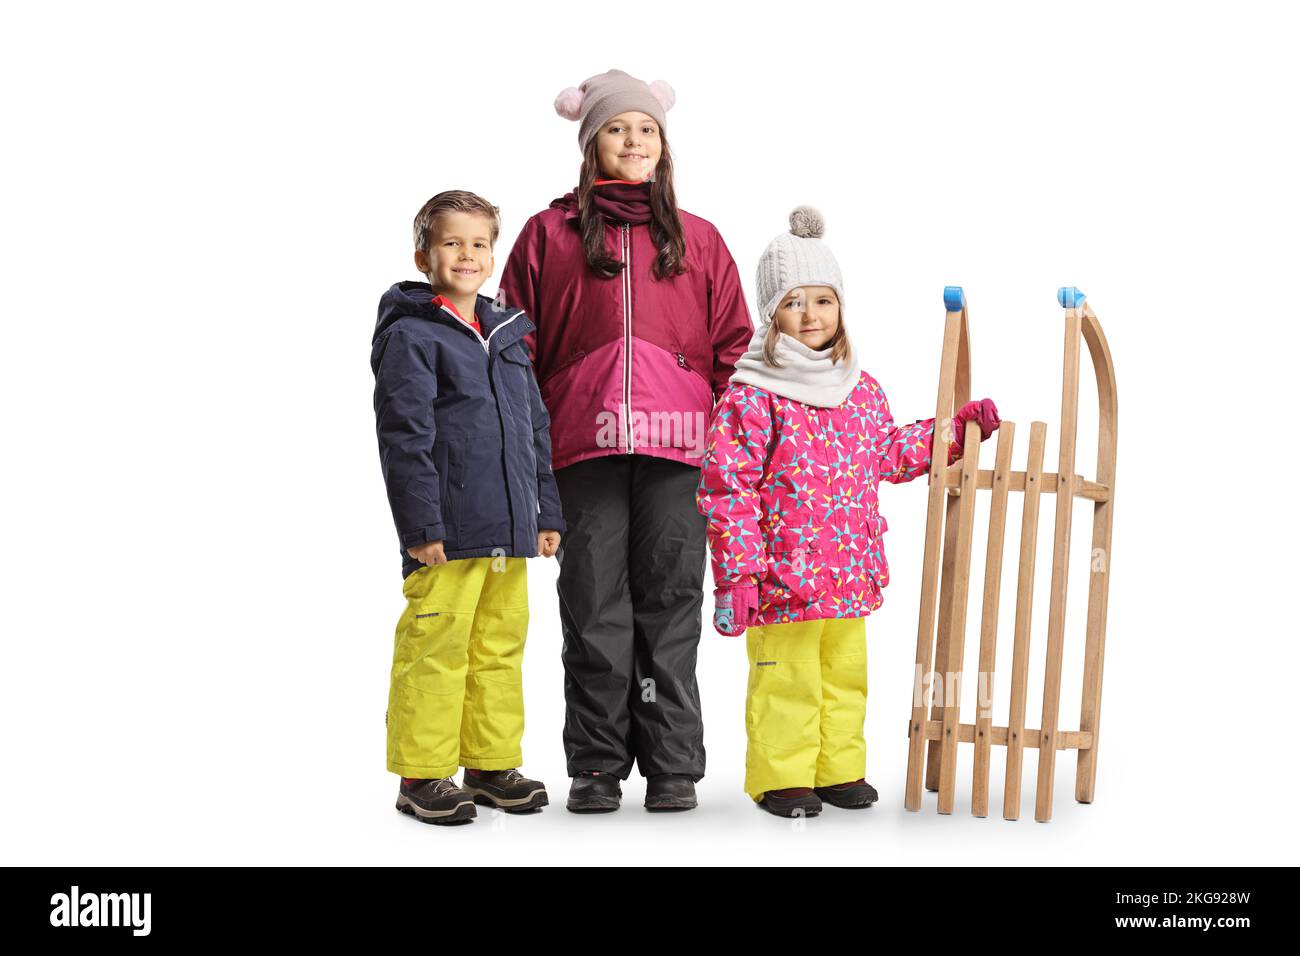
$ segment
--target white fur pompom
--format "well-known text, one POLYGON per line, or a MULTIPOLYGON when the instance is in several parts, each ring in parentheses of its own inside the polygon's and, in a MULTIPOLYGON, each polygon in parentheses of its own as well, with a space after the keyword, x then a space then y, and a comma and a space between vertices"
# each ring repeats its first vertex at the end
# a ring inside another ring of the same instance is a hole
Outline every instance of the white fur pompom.
POLYGON ((790 213, 790 232, 796 236, 806 238, 820 238, 824 235, 825 227, 824 220, 821 213, 813 206, 798 206, 790 213))
POLYGON ((574 87, 569 87, 559 93, 554 102, 554 107, 557 113, 563 118, 575 121, 580 118, 583 98, 583 92, 574 87))
POLYGON ((661 104, 665 112, 669 111, 675 104, 675 91, 665 80, 658 79, 653 81, 649 85, 650 91, 661 104))

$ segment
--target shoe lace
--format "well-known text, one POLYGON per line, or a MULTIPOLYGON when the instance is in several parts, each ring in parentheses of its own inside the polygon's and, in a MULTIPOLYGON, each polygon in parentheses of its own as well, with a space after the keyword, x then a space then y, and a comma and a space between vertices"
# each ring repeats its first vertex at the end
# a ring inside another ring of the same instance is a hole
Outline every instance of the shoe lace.
MULTIPOLYGON (((476 771, 474 776, 481 775, 491 775, 497 785, 508 786, 526 778, 521 774, 517 768, 509 768, 509 769, 498 771, 476 771)), ((470 774, 467 770, 467 779, 470 779, 470 774)))

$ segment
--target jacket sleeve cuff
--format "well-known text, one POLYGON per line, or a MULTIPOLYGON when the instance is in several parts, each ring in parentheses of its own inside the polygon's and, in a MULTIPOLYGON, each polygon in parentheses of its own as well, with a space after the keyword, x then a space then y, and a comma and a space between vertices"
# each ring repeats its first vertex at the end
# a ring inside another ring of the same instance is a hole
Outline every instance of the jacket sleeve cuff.
POLYGON ((538 514, 538 527, 539 531, 551 530, 562 533, 567 530, 566 524, 563 518, 555 515, 538 514))
POLYGON ((404 549, 421 546, 435 541, 444 540, 445 536, 444 525, 438 524, 399 534, 400 545, 404 549))

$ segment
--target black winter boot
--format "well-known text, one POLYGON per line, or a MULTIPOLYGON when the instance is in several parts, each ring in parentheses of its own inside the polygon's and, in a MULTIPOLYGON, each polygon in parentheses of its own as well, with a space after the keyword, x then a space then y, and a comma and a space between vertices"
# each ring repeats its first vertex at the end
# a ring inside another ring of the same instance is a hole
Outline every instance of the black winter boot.
POLYGON ((775 815, 785 817, 810 817, 819 814, 822 808, 822 803, 812 788, 790 788, 765 792, 759 802, 759 806, 775 815))
POLYGON ((540 809, 549 803, 544 783, 526 777, 514 768, 496 771, 465 770, 461 788, 471 795, 475 803, 494 807, 510 813, 522 813, 540 809))
POLYGON ((566 806, 569 811, 577 813, 598 813, 615 811, 620 807, 621 791, 618 778, 612 774, 595 771, 582 771, 573 778, 566 806))
POLYGON ((459 788, 451 778, 431 779, 419 779, 402 777, 395 809, 425 823, 442 825, 468 823, 477 816, 472 796, 459 788))
POLYGON ((878 791, 863 779, 833 786, 815 788, 814 792, 823 801, 841 809, 860 809, 869 807, 878 800, 878 791))
POLYGON ((694 783, 690 777, 680 774, 665 773, 652 775, 647 778, 647 787, 644 805, 647 810, 658 812, 688 810, 697 807, 697 801, 694 783))

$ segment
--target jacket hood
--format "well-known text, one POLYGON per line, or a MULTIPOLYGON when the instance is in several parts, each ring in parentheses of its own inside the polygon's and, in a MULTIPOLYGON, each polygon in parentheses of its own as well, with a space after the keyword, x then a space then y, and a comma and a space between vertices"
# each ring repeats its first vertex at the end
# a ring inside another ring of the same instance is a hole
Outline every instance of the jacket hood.
MULTIPOLYGON (((432 287, 428 283, 419 281, 403 281, 394 284, 382 296, 379 304, 377 321, 372 338, 372 345, 390 327, 403 317, 419 317, 442 323, 446 314, 433 301, 435 297, 432 287)), ((492 309, 493 299, 480 293, 476 296, 475 313, 486 336, 500 321, 521 310, 513 309, 503 312, 492 309)), ((454 319, 447 317, 446 321, 456 323, 454 319)))
POLYGON ((562 209, 565 213, 566 219, 576 218, 579 214, 579 207, 576 195, 576 190, 572 190, 566 194, 551 201, 548 208, 562 209))
POLYGON ((427 283, 415 281, 404 281, 393 284, 382 296, 379 305, 377 322, 372 339, 372 344, 390 327, 401 318, 409 316, 417 316, 432 318, 436 308, 431 304, 434 297, 431 286, 427 283))

